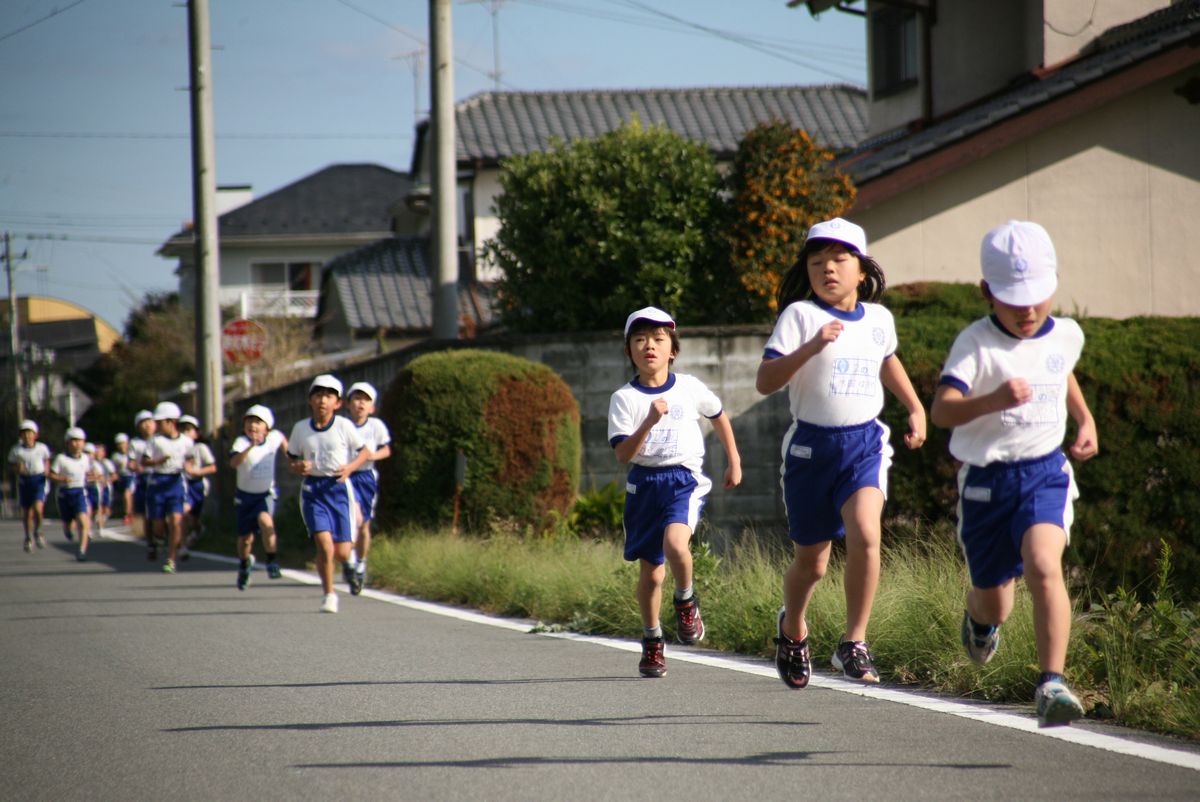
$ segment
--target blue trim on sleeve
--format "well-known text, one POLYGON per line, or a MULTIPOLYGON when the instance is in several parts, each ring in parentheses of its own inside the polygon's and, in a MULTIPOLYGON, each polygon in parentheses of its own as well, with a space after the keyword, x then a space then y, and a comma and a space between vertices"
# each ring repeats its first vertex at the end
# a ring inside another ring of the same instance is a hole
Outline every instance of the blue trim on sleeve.
POLYGON ((616 435, 610 439, 610 446, 614 448, 620 443, 625 440, 628 439, 628 435, 616 435))
POLYGON ((948 375, 944 375, 939 378, 938 386, 948 386, 957 389, 965 395, 969 393, 969 386, 964 382, 956 377, 948 375))
POLYGON ((884 360, 890 359, 894 357, 895 356, 895 352, 888 353, 890 354, 885 355, 884 360))
POLYGON ((771 348, 766 348, 768 349, 764 349, 763 360, 768 360, 780 358, 785 355, 783 353, 771 348))
POLYGON ((710 416, 704 416, 710 420, 714 420, 720 417, 723 413, 723 408, 714 415, 710 416))

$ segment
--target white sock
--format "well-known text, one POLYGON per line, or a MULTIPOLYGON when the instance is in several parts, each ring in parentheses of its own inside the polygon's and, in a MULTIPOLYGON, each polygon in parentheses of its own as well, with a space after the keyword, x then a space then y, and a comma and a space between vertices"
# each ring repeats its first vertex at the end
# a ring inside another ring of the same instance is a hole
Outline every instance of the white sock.
POLYGON ((365 558, 358 561, 356 571, 361 574, 366 572, 367 562, 365 558))

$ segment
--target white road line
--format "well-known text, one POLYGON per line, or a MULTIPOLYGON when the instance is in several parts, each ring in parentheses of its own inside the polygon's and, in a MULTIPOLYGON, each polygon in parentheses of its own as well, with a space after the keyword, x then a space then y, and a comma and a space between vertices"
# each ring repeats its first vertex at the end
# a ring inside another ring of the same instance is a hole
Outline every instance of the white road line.
MULTIPOLYGON (((897 689, 863 685, 833 677, 814 675, 809 684, 819 688, 897 703, 1103 750, 1193 770, 1200 771, 1200 754, 1129 740, 1115 736, 1071 727, 1039 728, 1034 718, 897 689)), ((373 589, 364 589, 360 596, 449 618, 530 634, 532 622, 498 617, 373 589)), ((734 656, 724 656, 678 648, 668 651, 671 660, 733 671, 778 680, 774 667, 762 660, 734 656)), ((534 633, 540 636, 576 641, 630 652, 640 652, 640 644, 633 641, 563 632, 546 631, 534 633)), ((320 585, 320 579, 313 573, 285 568, 282 575, 301 584, 320 585)), ((193 552, 193 556, 229 564, 238 564, 237 558, 204 552, 193 552)), ((143 542, 139 539, 107 529, 104 537, 129 542, 143 542)))

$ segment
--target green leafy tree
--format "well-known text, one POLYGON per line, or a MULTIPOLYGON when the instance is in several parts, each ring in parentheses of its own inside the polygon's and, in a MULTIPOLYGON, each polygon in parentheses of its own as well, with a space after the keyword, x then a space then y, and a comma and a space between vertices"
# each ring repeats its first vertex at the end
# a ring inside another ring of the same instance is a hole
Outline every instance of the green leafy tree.
POLYGON ((781 121, 761 125, 747 133, 739 145, 730 181, 731 199, 729 238, 729 264, 742 290, 740 298, 745 305, 742 320, 769 319, 776 313, 775 292, 784 274, 795 262, 810 227, 816 223, 839 215, 853 203, 855 190, 848 177, 830 168, 833 153, 817 146, 807 134, 781 121))
POLYGON ((718 222, 722 214, 721 181, 714 158, 702 144, 689 141, 661 126, 644 127, 635 120, 612 132, 507 160, 500 178, 503 191, 495 203, 501 231, 486 247, 486 254, 503 272, 499 309, 503 322, 515 331, 574 331, 618 328, 631 310, 650 304, 667 309, 685 322, 703 322, 716 300, 710 286, 724 256, 718 222))

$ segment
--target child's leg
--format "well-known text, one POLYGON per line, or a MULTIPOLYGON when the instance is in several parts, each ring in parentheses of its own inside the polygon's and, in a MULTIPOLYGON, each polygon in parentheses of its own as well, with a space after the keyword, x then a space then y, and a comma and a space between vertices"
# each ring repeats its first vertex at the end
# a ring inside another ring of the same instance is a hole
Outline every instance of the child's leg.
POLYGON ((32 539, 34 531, 34 508, 32 505, 23 509, 23 519, 24 535, 26 540, 32 539))
POLYGON ((326 530, 315 533, 313 539, 316 546, 316 556, 315 565, 322 584, 323 593, 327 595, 334 592, 333 579, 333 568, 334 546, 331 532, 326 530))
POLYGON ((1025 533, 1022 543, 1022 557, 1025 567, 1025 576, 1033 601, 1034 625, 1040 669, 1044 672, 1063 673, 1071 628, 1071 604, 1062 572, 1062 558, 1066 543, 1066 535, 1063 529, 1051 524, 1036 524, 1025 533))
POLYGON ((253 549, 253 543, 254 535, 251 531, 251 533, 240 535, 238 540, 237 551, 239 559, 244 560, 250 559, 253 549))
MULTIPOLYGON (((685 590, 693 585, 693 561, 689 546, 692 533, 691 529, 684 523, 672 523, 667 526, 664 535, 663 547, 665 558, 671 569, 675 585, 678 590, 685 590)), ((660 577, 659 584, 659 591, 666 577, 660 577)))
POLYGON ((272 518, 270 514, 266 512, 261 512, 258 519, 263 547, 267 554, 277 554, 276 534, 272 518))
POLYGON ((355 550, 357 553, 358 562, 360 566, 365 566, 370 548, 371 542, 371 520, 363 520, 358 529, 358 536, 355 550))
POLYGON ((32 507, 33 513, 33 533, 35 536, 39 533, 44 517, 44 503, 40 501, 36 501, 32 507))
POLYGON ((80 536, 79 545, 79 551, 81 554, 86 552, 89 543, 90 525, 89 516, 85 513, 81 513, 76 519, 80 536))
POLYGON ((803 640, 808 634, 805 616, 808 605, 816 585, 826 573, 832 544, 830 540, 813 545, 794 544, 794 558, 784 576, 784 597, 785 613, 783 623, 783 634, 794 640, 803 640))
POLYGON ((176 512, 169 513, 163 522, 166 532, 168 551, 168 559, 172 561, 176 559, 177 551, 181 543, 182 529, 182 517, 181 513, 176 512))
POLYGON ((656 565, 643 559, 639 560, 640 572, 637 590, 637 599, 644 629, 652 630, 660 626, 659 615, 662 597, 662 588, 665 577, 665 564, 656 565))
POLYGON ((973 586, 968 590, 966 605, 969 616, 975 623, 998 626, 1005 622, 1013 609, 1015 581, 1010 579, 998 586, 983 588, 973 586))
POLYGON ((853 493, 843 506, 841 511, 845 529, 846 561, 844 579, 847 610, 847 625, 843 640, 865 641, 870 614, 879 579, 880 563, 881 515, 885 498, 879 488, 865 487, 853 493))

